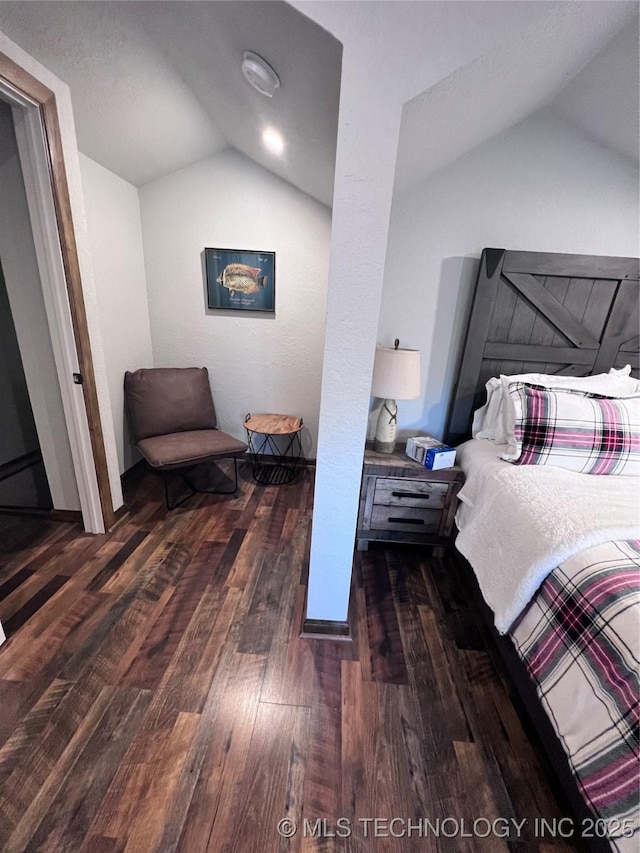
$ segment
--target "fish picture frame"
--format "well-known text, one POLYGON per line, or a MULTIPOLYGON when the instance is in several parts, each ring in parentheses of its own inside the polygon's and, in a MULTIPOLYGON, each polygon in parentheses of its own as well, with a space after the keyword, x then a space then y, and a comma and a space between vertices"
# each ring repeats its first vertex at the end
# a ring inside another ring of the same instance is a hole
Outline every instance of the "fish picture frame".
POLYGON ((227 249, 205 248, 205 257, 207 304, 209 309, 225 309, 245 311, 275 312, 275 252, 227 249))

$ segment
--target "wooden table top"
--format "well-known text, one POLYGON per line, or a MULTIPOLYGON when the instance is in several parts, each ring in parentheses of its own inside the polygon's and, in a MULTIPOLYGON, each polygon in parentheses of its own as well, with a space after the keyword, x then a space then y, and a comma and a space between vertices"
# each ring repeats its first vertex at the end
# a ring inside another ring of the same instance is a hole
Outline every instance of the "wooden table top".
POLYGON ((300 431, 303 427, 302 419, 296 416, 276 414, 258 414, 248 416, 244 423, 245 429, 262 434, 279 435, 294 433, 300 431))
POLYGON ((365 448, 363 473, 375 473, 384 476, 385 472, 391 476, 395 471, 402 475, 413 476, 423 479, 430 479, 443 481, 464 480, 464 474, 461 468, 457 465, 448 468, 432 470, 425 467, 405 454, 406 442, 397 442, 395 449, 392 453, 385 453, 374 451, 373 442, 367 442, 365 448))

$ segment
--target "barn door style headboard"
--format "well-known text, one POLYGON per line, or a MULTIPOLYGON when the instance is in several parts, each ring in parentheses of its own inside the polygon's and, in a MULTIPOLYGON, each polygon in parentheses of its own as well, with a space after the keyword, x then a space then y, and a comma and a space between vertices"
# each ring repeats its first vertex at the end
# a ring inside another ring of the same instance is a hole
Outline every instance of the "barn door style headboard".
POLYGON ((531 372, 581 376, 631 364, 633 375, 638 376, 640 339, 639 291, 640 261, 636 258, 627 258, 514 251, 487 248, 483 250, 461 365, 450 413, 447 442, 454 445, 469 438, 473 411, 485 403, 485 382, 493 376, 531 372))

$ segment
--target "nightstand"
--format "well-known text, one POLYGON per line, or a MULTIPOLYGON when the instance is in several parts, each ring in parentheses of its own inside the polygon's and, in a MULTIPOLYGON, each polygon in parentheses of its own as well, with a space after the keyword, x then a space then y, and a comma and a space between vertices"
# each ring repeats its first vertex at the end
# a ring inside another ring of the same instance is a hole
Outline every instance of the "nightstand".
POLYGON ((374 451, 368 442, 365 450, 356 539, 357 550, 367 550, 370 541, 382 541, 434 545, 441 554, 451 537, 457 502, 457 493, 465 479, 462 469, 457 467, 433 471, 425 468, 405 455, 405 444, 399 444, 391 455, 374 451))

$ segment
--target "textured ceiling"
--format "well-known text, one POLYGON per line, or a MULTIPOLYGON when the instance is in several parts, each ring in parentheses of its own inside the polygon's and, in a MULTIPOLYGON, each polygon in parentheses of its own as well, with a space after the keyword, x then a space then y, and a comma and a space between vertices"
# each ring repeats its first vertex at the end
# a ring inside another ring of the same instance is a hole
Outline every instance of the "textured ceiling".
POLYGON ((593 140, 616 151, 638 165, 640 141, 640 36, 637 16, 635 21, 626 26, 620 35, 609 43, 554 99, 550 105, 553 112, 564 118, 593 140))
MULTIPOLYGON (((617 150, 633 148, 632 136, 637 124, 639 91, 638 84, 637 5, 633 3, 562 3, 511 38, 452 74, 406 104, 403 113, 394 191, 402 194, 437 170, 496 134, 512 126, 543 105, 555 103, 554 97, 564 90, 558 99, 558 112, 585 132, 598 137, 598 141, 617 150), (606 102, 607 110, 599 115, 606 102)), ((635 147, 637 160, 637 129, 635 147)))
MULTIPOLYGON (((0 29, 70 85, 81 152, 138 186, 231 146, 325 204, 332 200, 341 69, 341 45, 326 31, 286 2, 189 2, 137 2, 0 2, 0 29), (271 100, 248 86, 239 69, 243 52, 250 48, 275 66, 283 85, 271 100), (259 134, 267 124, 281 130, 287 142, 281 159, 265 151, 259 134)), ((361 24, 388 28, 389 54, 371 58, 371 69, 385 67, 406 81, 405 91, 413 93, 421 76, 420 57, 449 73, 447 27, 477 43, 477 58, 404 105, 395 190, 401 192, 545 104, 599 142, 637 159, 638 70, 636 2, 500 3, 500 34, 481 42, 479 27, 499 4, 467 3, 298 3, 301 9, 315 8, 352 30, 361 24)))
POLYGON ((325 204, 330 204, 332 196, 341 66, 341 45, 329 34, 285 2, 137 2, 0 2, 0 29, 71 87, 80 151, 137 186, 217 152, 229 144, 325 204), (273 65, 281 79, 281 87, 270 100, 249 87, 240 71, 243 51, 252 49, 273 65), (286 147, 283 157, 275 158, 264 149, 259 135, 270 124, 285 135, 286 147))

